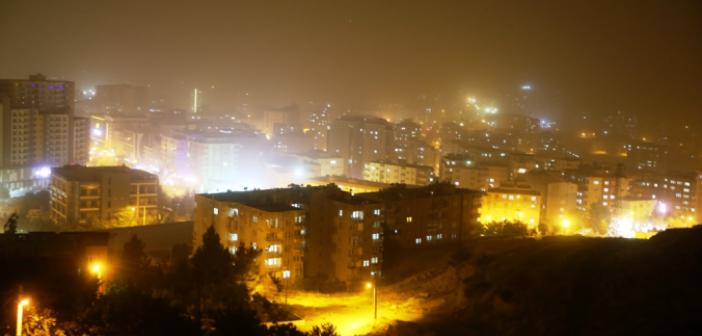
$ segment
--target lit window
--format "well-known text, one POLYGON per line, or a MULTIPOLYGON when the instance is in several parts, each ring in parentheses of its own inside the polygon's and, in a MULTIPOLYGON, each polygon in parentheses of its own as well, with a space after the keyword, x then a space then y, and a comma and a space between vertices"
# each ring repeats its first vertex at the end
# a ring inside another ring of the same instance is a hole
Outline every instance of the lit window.
POLYGON ((427 235, 426 238, 427 241, 431 241, 433 237, 431 235, 427 235))
POLYGON ((218 215, 219 213, 219 209, 217 208, 213 208, 213 213, 214 215, 218 215))
POLYGON ((412 223, 413 218, 411 216, 407 216, 409 217, 406 217, 406 222, 408 223, 412 223))
POLYGON ((253 223, 257 223, 258 221, 258 217, 256 216, 252 216, 252 221, 253 223))
POLYGON ((236 233, 230 233, 229 236, 230 241, 238 241, 238 234, 236 233))
POLYGON ((363 211, 357 210, 355 211, 353 211, 351 215, 352 218, 358 220, 362 220, 363 218, 363 211))
POLYGON ((415 244, 419 245, 420 244, 422 243, 422 239, 420 238, 416 238, 415 240, 415 244))
POLYGON ((233 218, 231 217, 235 217, 239 215, 239 210, 236 208, 230 208, 228 212, 228 217, 233 218))
POLYGON ((251 245, 252 250, 256 250, 257 248, 257 243, 253 242, 251 245))
POLYGON ((380 233, 373 233, 372 236, 372 240, 379 240, 380 238, 380 233))
POLYGON ((232 246, 230 247, 229 248, 229 253, 233 255, 237 253, 238 248, 236 246, 232 246))
POLYGON ((363 260, 363 267, 369 267, 370 265, 370 261, 368 260, 363 260))
POLYGON ((373 211, 374 215, 379 216, 381 215, 381 209, 374 209, 373 211))
POLYGON ((378 257, 372 257, 371 259, 371 263, 373 264, 377 264, 378 262, 378 257))
POLYGON ((288 270, 286 270, 282 272, 282 277, 285 279, 287 279, 291 277, 291 272, 288 270))
POLYGON ((281 265, 282 259, 280 258, 267 258, 265 262, 266 266, 273 267, 278 267, 281 265))
POLYGON ((339 209, 338 212, 339 217, 343 217, 343 210, 341 209, 339 209))
POLYGON ((271 253, 276 253, 280 252, 280 245, 276 244, 273 244, 268 247, 267 251, 271 253))
POLYGON ((443 234, 437 234, 437 240, 439 240, 443 239, 443 234))

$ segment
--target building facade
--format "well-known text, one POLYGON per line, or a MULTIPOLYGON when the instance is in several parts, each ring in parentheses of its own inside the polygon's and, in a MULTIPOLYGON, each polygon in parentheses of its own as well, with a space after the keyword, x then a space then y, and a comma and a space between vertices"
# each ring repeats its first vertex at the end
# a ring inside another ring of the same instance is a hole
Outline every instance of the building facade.
POLYGON ((49 190, 50 194, 50 218, 55 225, 68 229, 93 229, 152 224, 159 221, 159 194, 160 190, 158 177, 144 171, 128 168, 124 166, 102 167, 64 166, 53 169, 49 190))
POLYGON ((523 223, 531 230, 537 230, 540 222, 541 208, 541 195, 536 191, 526 186, 513 185, 490 189, 486 192, 481 201, 479 222, 484 225, 489 225, 492 223, 509 222, 514 223, 523 223))
POLYGON ((383 162, 370 162, 364 164, 363 178, 364 180, 389 184, 427 185, 430 182, 433 174, 433 167, 404 164, 399 164, 383 162))
POLYGON ((382 205, 373 201, 356 198, 333 185, 314 187, 300 187, 197 195, 193 235, 195 248, 199 245, 203 234, 212 224, 226 246, 236 247, 238 241, 248 244, 256 242, 257 248, 266 249, 261 260, 259 271, 279 277, 292 279, 290 285, 316 289, 348 289, 357 287, 381 271, 382 263, 382 220, 377 214, 382 213, 382 205), (270 248, 271 243, 260 239, 279 229, 292 236, 282 240, 278 260, 269 261, 265 254, 267 250, 278 251, 278 247, 270 248), (270 223, 276 223, 276 218, 279 228, 273 228, 270 223), (299 258, 303 264, 297 264, 299 258))
POLYGON ((365 162, 380 161, 386 161, 391 158, 390 154, 394 147, 393 127, 385 120, 380 118, 363 116, 347 116, 333 121, 330 126, 327 137, 327 152, 335 156, 339 156, 345 159, 347 163, 347 172, 350 177, 358 178, 362 177, 365 162))
MULTIPOLYGON (((41 75, 33 75, 26 79, 0 79, 0 169, 6 170, 2 175, 9 176, 27 175, 20 171, 26 169, 47 171, 52 166, 71 164, 83 164, 87 162, 89 154, 89 140, 85 120, 74 115, 74 83, 69 81, 49 80, 41 75)), ((30 177, 29 179, 3 181, 1 187, 9 190, 11 194, 18 190, 29 190, 37 185, 37 181, 45 176, 30 177)))
POLYGON ((480 205, 480 192, 458 188, 445 183, 418 187, 396 185, 378 192, 359 194, 358 197, 370 199, 383 204, 386 239, 391 239, 403 247, 419 247, 463 241, 474 235, 477 227, 478 209, 480 205))

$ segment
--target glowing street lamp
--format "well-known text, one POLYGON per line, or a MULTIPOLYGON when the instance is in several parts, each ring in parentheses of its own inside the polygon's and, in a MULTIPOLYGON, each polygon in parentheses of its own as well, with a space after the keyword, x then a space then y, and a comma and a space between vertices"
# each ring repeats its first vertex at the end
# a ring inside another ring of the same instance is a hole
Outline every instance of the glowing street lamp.
POLYGON ((98 294, 104 294, 105 290, 105 284, 103 280, 104 275, 106 270, 106 266, 104 261, 98 259, 91 261, 88 265, 88 269, 89 273, 93 275, 98 281, 98 294))
POLYGON ((21 336, 22 334, 23 315, 24 307, 29 305, 30 303, 30 299, 25 297, 26 298, 22 298, 18 301, 17 312, 17 319, 16 332, 16 336, 21 336))
POLYGON ((104 269, 104 264, 103 262, 99 260, 95 260, 89 264, 89 269, 90 273, 94 275, 98 280, 101 280, 103 275, 104 269))

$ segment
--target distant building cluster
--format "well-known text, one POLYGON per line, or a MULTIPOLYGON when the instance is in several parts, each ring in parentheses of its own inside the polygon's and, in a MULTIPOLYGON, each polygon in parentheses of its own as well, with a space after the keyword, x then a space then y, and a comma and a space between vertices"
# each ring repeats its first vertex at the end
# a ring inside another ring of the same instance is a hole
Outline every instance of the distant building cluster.
POLYGON ((428 248, 497 232, 495 228, 515 228, 528 235, 575 234, 602 236, 645 237, 667 228, 689 226, 702 221, 702 179, 699 132, 689 125, 661 134, 644 134, 633 115, 618 111, 602 119, 582 115, 577 130, 565 131, 553 122, 527 113, 522 96, 514 107, 499 108, 471 97, 461 104, 442 106, 428 98, 418 110, 390 105, 357 112, 320 101, 276 107, 246 104, 247 92, 230 112, 214 111, 208 103, 212 88, 187 90, 191 105, 175 109, 162 99, 152 97, 147 86, 120 84, 99 85, 76 98, 73 82, 52 80, 36 74, 27 80, 0 80, 0 189, 5 197, 43 189, 50 190, 50 222, 68 231, 131 227, 165 222, 165 218, 178 211, 194 221, 192 242, 196 248, 203 233, 212 225, 232 254, 246 245, 262 252, 256 266, 263 282, 284 281, 298 287, 352 288, 382 272, 387 248, 428 248))

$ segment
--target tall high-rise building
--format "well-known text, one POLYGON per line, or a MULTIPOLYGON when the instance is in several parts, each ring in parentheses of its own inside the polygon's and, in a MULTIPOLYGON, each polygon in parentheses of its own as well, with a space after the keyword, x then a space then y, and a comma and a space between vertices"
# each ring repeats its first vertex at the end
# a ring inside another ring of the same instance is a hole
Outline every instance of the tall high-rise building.
POLYGON ((345 159, 348 167, 348 173, 351 177, 362 178, 364 166, 365 162, 380 161, 387 161, 393 148, 393 127, 385 120, 381 118, 365 116, 347 116, 333 121, 327 135, 327 152, 345 159))
POLYGON ((23 167, 39 165, 62 165, 72 163, 84 163, 88 155, 88 132, 86 120, 74 116, 74 84, 68 81, 48 80, 43 75, 32 75, 28 80, 12 79, 0 80, 0 124, 2 128, 0 144, 0 167, 23 167))

